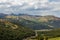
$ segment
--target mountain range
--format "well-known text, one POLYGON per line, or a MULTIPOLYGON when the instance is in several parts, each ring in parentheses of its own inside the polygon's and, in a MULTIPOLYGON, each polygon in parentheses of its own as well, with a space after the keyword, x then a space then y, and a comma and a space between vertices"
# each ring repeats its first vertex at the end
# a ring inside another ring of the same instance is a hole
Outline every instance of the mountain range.
POLYGON ((36 30, 45 29, 49 29, 60 28, 60 18, 52 15, 44 16, 31 15, 25 14, 12 14, 4 16, 4 19, 10 21, 10 22, 14 22, 18 24, 20 24, 26 27, 36 30))

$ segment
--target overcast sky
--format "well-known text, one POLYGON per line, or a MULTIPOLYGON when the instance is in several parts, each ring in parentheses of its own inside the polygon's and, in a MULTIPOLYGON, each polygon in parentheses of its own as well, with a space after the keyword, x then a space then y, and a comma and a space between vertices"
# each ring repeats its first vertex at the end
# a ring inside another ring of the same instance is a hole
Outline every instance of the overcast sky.
POLYGON ((22 13, 34 15, 51 15, 60 16, 60 0, 0 0, 0 13, 8 13, 6 14, 11 13, 17 13, 15 14, 19 13, 22 13))

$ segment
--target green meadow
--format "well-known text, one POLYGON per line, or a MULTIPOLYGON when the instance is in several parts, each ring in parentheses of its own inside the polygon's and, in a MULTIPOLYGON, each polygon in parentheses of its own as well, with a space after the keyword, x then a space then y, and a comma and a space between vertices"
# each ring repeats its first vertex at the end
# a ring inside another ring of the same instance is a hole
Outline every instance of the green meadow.
POLYGON ((47 40, 60 40, 60 37, 55 37, 57 38, 51 38, 47 40))

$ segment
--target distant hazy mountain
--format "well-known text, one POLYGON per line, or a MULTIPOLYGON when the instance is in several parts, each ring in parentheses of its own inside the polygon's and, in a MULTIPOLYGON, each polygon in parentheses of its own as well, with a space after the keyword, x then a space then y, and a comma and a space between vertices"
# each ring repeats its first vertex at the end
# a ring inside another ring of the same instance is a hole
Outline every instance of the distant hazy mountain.
POLYGON ((5 18, 3 17, 7 16, 7 14, 1 13, 0 14, 0 18, 5 18))

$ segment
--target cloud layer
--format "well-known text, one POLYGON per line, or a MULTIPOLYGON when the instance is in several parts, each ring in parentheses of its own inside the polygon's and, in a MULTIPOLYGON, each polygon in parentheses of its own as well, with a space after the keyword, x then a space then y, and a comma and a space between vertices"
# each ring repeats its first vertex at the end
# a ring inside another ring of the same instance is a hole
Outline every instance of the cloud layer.
POLYGON ((51 15, 60 16, 60 0, 0 0, 0 13, 3 13, 1 12, 6 13, 25 13, 33 15, 51 15))

